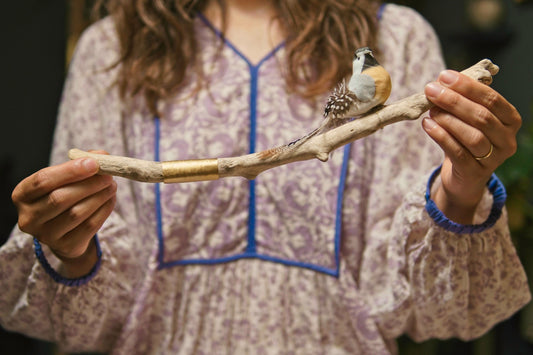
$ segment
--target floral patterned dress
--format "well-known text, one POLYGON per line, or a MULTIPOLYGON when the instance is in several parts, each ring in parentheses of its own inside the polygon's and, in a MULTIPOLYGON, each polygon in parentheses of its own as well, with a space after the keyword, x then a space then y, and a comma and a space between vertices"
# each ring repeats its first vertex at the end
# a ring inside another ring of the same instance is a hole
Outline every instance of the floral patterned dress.
MULTIPOLYGON (((58 343, 66 351, 96 351, 114 354, 395 354, 395 338, 405 333, 417 340, 448 337, 475 338, 515 312, 531 299, 525 275, 510 238, 504 209, 505 191, 494 175, 477 212, 475 226, 461 226, 447 219, 433 204, 427 191, 439 184, 438 169, 443 154, 416 122, 400 122, 333 152, 326 163, 317 160, 294 163, 264 172, 252 181, 240 178, 180 184, 146 184, 118 178, 117 206, 97 235, 100 260, 93 270, 81 279, 66 279, 57 272, 58 261, 45 247, 16 228, 9 240, 0 250, 0 318, 2 327, 58 343)), ((116 59, 118 44, 111 18, 90 26, 81 39, 69 71, 60 110, 51 163, 66 161, 68 148, 103 149, 113 154, 151 160, 167 160, 237 156, 293 141, 320 124, 325 96, 312 103, 286 91, 282 74, 285 50, 282 43, 258 63, 251 63, 228 41, 218 56, 219 32, 200 15, 194 22, 209 87, 190 97, 196 80, 190 72, 185 88, 172 99, 160 104, 161 118, 152 117, 140 97, 124 103, 112 85, 117 70, 102 70, 116 59)), ((393 84, 391 102, 422 90, 444 67, 438 42, 432 29, 414 10, 389 4, 382 10, 378 37, 383 64, 390 72, 393 84)))

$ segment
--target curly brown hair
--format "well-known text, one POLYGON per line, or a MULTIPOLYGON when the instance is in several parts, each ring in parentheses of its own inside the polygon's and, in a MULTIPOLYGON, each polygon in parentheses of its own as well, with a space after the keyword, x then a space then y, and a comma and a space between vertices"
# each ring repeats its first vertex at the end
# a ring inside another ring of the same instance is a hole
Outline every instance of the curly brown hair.
MULTIPOLYGON (((193 29, 193 22, 197 13, 202 11, 209 0, 98 0, 95 6, 96 13, 105 13, 113 16, 120 43, 120 56, 117 63, 120 67, 117 82, 122 97, 142 93, 151 112, 157 115, 157 102, 176 92, 184 82, 186 71, 194 68, 201 80, 202 76, 201 66, 196 61, 197 46, 193 29)), ((375 47, 379 1, 367 0, 275 0, 279 21, 286 35, 286 60, 285 79, 288 90, 309 98, 327 92, 338 82, 351 73, 351 59, 355 49, 362 46, 375 47)), ((222 33, 225 25, 225 0, 216 0, 222 10, 222 33)))

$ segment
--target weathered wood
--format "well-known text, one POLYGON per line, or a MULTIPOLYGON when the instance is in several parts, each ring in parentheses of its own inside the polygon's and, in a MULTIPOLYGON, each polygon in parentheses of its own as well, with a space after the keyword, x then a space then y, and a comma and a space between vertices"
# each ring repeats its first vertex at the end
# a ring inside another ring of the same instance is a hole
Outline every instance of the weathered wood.
MULTIPOLYGON (((385 106, 380 107, 361 117, 324 133, 305 139, 256 153, 235 157, 195 160, 186 160, 160 163, 124 157, 89 153, 74 149, 69 152, 69 157, 73 159, 86 156, 96 159, 100 167, 100 173, 118 176, 145 182, 182 182, 211 180, 224 177, 239 176, 252 179, 265 170, 297 161, 301 161, 316 158, 322 161, 327 161, 330 153, 334 150, 344 145, 369 135, 389 124, 406 120, 416 120, 432 106, 422 91, 421 92, 385 106)), ((464 74, 488 85, 492 83, 492 76, 498 73, 499 68, 488 59, 484 59, 471 67, 463 71, 464 74)))
POLYGON ((149 161, 119 156, 92 153, 83 151, 78 149, 71 149, 68 153, 69 159, 75 159, 85 157, 89 157, 95 159, 99 165, 99 173, 107 175, 113 175, 143 182, 163 182, 162 164, 158 162, 149 161))

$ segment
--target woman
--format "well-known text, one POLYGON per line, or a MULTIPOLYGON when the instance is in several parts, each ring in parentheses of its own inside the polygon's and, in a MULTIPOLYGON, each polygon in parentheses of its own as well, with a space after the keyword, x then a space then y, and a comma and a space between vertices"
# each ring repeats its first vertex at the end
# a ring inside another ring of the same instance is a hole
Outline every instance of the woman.
POLYGON ((19 211, 19 226, 1 250, 2 295, 1 320, 3 327, 56 342, 68 351, 99 351, 117 354, 265 353, 340 354, 395 354, 395 338, 405 332, 418 341, 434 337, 475 338, 530 301, 526 278, 511 242, 503 211, 504 190, 492 171, 514 152, 520 117, 512 105, 492 89, 455 72, 444 70, 438 42, 430 26, 413 10, 395 5, 380 6, 370 1, 131 1, 108 1, 110 16, 94 24, 82 37, 70 69, 57 126, 51 166, 23 180, 12 194, 19 211), (251 181, 235 178, 188 184, 152 185, 95 175, 98 167, 91 158, 65 162, 68 148, 101 149, 114 154, 150 160, 167 160, 240 155, 292 141, 317 126, 326 97, 336 83, 349 74, 353 50, 364 45, 377 49, 381 64, 390 71, 393 87, 390 102, 423 89, 435 105, 421 126, 411 122, 397 123, 332 154, 328 162, 309 161, 276 168, 251 181))

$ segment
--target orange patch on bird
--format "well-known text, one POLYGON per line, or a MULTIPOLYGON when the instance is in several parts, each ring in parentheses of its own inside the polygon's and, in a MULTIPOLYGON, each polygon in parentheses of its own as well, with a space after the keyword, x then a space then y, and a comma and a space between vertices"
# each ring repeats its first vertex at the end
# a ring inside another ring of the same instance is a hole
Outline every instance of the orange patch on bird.
POLYGON ((389 73, 381 66, 375 66, 364 70, 363 74, 371 76, 374 80, 376 89, 375 97, 382 98, 383 102, 390 96, 392 84, 391 83, 391 79, 389 73))

